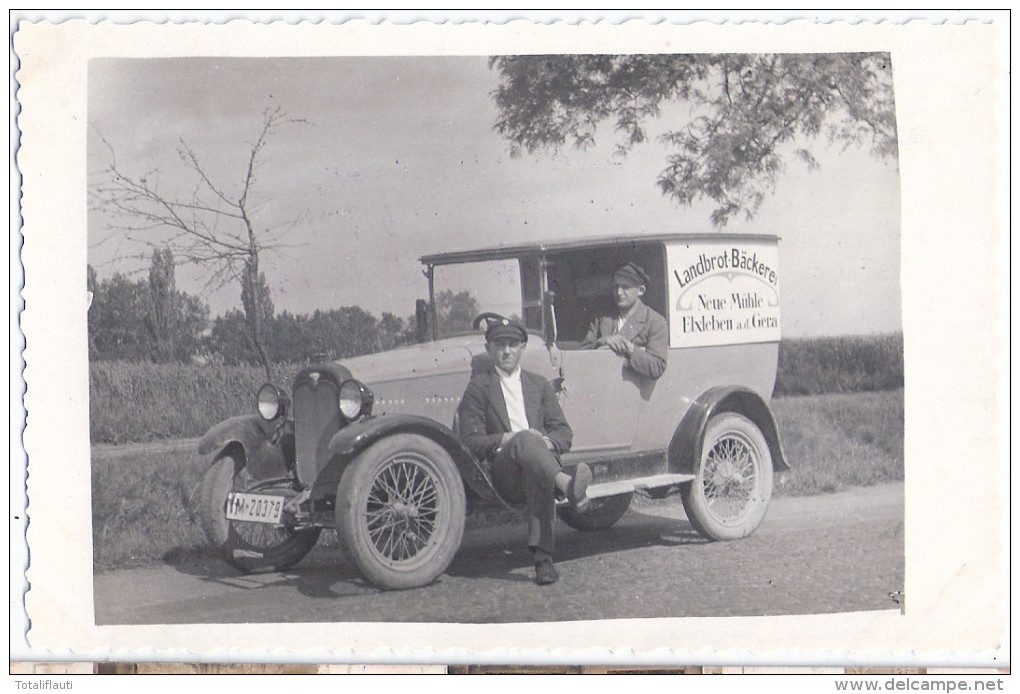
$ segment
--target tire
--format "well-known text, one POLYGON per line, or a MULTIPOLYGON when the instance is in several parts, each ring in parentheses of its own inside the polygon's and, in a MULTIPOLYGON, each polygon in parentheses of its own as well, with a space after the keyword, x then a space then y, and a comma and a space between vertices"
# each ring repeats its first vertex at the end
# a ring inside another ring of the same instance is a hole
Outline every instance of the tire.
POLYGON ((377 442, 358 455, 344 472, 338 486, 336 509, 337 530, 345 551, 367 581, 382 589, 406 589, 429 584, 446 570, 460 546, 466 518, 466 501, 463 481, 450 455, 438 444, 424 437, 411 434, 398 434, 377 442))
POLYGON ((744 416, 734 413, 723 413, 712 418, 706 428, 702 449, 702 456, 695 480, 682 486, 681 491, 682 501, 689 520, 695 529, 706 538, 717 541, 738 539, 751 535, 765 518, 773 487, 774 473, 771 455, 767 442, 756 425, 744 416))
POLYGON ((633 497, 633 492, 599 498, 590 500, 587 508, 582 512, 569 505, 565 505, 557 507, 557 513, 560 519, 573 529, 584 532, 592 532, 604 530, 609 528, 622 518, 629 508, 633 497))
MULTIPOLYGON (((313 528, 296 531, 285 527, 227 519, 225 515, 228 492, 251 490, 253 483, 248 476, 242 459, 229 453, 216 459, 203 478, 200 490, 199 514, 202 527, 210 544, 228 564, 246 573, 279 571, 293 566, 312 550, 322 529, 313 528)), ((280 490, 260 489, 268 494, 280 490)))

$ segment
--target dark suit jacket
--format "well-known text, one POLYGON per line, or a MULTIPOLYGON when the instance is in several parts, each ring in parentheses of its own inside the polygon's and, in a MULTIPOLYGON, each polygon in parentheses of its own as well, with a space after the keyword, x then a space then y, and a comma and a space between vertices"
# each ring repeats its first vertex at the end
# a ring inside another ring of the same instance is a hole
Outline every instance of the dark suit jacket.
MULTIPOLYGON (((669 336, 668 325, 664 317, 641 302, 620 333, 624 337, 634 343, 635 349, 628 361, 628 366, 640 374, 655 379, 659 378, 665 371, 669 349, 669 336)), ((598 338, 616 334, 616 316, 603 316, 591 324, 580 348, 593 349, 598 338)))
MULTIPOLYGON (((503 434, 512 431, 498 375, 493 367, 471 378, 458 409, 458 432, 463 443, 479 459, 486 459, 498 448, 503 434)), ((552 441, 558 454, 568 451, 572 443, 572 431, 563 413, 552 387, 546 379, 536 374, 522 370, 521 376, 526 415, 530 427, 541 432, 552 441)))

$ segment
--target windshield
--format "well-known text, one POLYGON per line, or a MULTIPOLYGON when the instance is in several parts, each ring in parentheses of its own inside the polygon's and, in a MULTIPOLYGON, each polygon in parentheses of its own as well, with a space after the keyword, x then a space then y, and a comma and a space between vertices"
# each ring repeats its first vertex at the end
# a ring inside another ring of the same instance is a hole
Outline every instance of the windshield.
POLYGON ((522 316, 522 293, 520 265, 517 259, 498 260, 435 266, 433 270, 435 313, 437 336, 441 338, 473 332, 471 324, 475 316, 482 312, 492 312, 520 320, 522 316))

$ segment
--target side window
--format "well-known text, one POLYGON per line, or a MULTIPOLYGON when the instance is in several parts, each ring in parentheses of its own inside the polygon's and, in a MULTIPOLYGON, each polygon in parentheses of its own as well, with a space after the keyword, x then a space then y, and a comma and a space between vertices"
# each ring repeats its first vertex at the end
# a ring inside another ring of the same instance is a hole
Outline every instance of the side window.
POLYGON ((601 312, 610 308, 608 286, 603 287, 597 272, 590 272, 591 263, 597 262, 597 258, 588 253, 560 254, 551 259, 548 272, 550 290, 555 293, 555 304, 560 346, 567 349, 578 346, 585 336, 588 326, 601 312))
POLYGON ((549 288, 556 293, 556 310, 561 346, 568 349, 577 345, 584 338, 588 325, 602 315, 609 315, 615 309, 611 294, 612 272, 621 263, 630 261, 641 265, 649 276, 650 280, 643 301, 662 315, 667 315, 664 275, 666 271, 665 249, 661 243, 630 246, 626 248, 611 247, 573 251, 551 255, 549 259, 549 288))

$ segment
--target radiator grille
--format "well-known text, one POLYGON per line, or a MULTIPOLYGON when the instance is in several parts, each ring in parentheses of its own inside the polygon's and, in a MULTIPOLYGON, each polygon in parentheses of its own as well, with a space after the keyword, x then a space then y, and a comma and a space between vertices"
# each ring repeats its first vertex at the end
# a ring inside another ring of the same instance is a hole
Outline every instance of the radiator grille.
POLYGON ((295 439, 297 464, 299 479, 306 484, 314 481, 320 469, 328 460, 328 443, 336 432, 340 429, 339 397, 339 386, 325 374, 316 379, 303 379, 294 385, 293 408, 295 427, 295 439))

